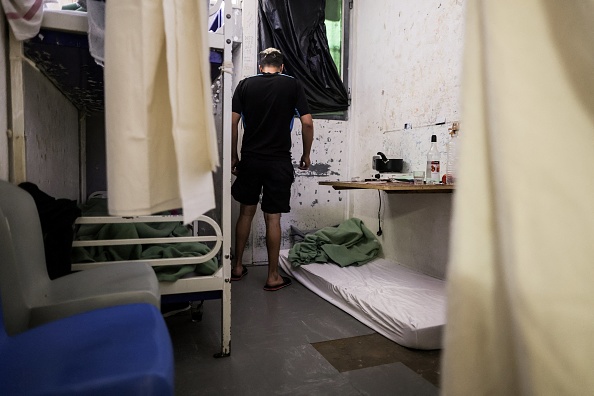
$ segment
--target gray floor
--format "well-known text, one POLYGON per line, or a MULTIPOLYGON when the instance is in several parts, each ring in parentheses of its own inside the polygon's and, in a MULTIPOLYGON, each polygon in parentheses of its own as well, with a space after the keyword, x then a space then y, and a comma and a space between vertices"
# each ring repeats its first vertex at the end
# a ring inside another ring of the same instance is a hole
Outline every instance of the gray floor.
POLYGON ((191 322, 186 312, 167 319, 174 346, 176 369, 176 395, 188 395, 437 395, 440 390, 401 362, 385 364, 340 372, 327 361, 311 344, 373 334, 374 331, 311 292, 294 280, 291 286, 275 292, 268 292, 261 290, 265 282, 266 267, 250 267, 248 275, 242 280, 232 284, 232 341, 231 356, 217 359, 212 356, 220 350, 220 300, 205 300, 202 322, 191 322))

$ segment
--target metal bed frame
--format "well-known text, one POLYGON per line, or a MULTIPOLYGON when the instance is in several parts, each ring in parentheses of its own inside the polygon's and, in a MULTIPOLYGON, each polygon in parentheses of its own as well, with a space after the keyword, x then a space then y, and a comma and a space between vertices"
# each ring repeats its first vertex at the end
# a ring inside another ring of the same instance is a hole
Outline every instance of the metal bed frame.
MULTIPOLYGON (((205 262, 218 254, 221 265, 214 275, 185 278, 172 282, 160 282, 160 291, 164 301, 194 301, 217 298, 221 300, 221 349, 214 357, 230 356, 231 326, 231 186, 231 176, 230 163, 222 156, 222 169, 221 220, 219 224, 211 218, 202 215, 195 223, 193 237, 142 239, 143 243, 207 242, 214 243, 210 253, 201 257, 151 260, 150 265, 175 265, 205 262), (205 222, 213 229, 215 235, 201 236, 196 235, 198 222, 205 222)), ((24 122, 23 62, 33 62, 24 55, 23 43, 15 38, 11 31, 9 39, 10 71, 11 79, 11 110, 12 120, 10 133, 11 165, 11 181, 17 184, 26 180, 26 152, 24 122)), ((232 1, 210 1, 209 15, 221 15, 224 22, 216 32, 209 32, 209 47, 223 53, 222 82, 222 153, 231 153, 231 99, 232 75, 230 69, 233 44, 232 1)), ((88 26, 86 14, 78 11, 64 11, 44 10, 42 28, 70 33, 87 34, 88 26)), ((182 221, 182 216, 143 216, 128 218, 110 216, 78 218, 77 224, 104 223, 182 221)), ((74 247, 122 244, 137 244, 139 240, 79 241, 73 243, 74 247)), ((72 270, 79 270, 94 267, 98 265, 116 265, 120 262, 73 264, 72 270)), ((81 202, 86 195, 83 178, 81 182, 81 202)), ((81 152, 84 148, 84 139, 82 139, 81 152)), ((80 174, 86 173, 83 168, 80 174)), ((84 167, 83 160, 80 167, 84 167)))

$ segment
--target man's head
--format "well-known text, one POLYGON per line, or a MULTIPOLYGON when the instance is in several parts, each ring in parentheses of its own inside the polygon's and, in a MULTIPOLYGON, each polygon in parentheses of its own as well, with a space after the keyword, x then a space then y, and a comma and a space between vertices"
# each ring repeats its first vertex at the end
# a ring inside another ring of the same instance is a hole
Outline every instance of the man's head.
POLYGON ((267 48, 259 53, 260 59, 259 64, 261 70, 270 67, 278 69, 280 71, 283 66, 283 55, 278 49, 274 48, 267 48))

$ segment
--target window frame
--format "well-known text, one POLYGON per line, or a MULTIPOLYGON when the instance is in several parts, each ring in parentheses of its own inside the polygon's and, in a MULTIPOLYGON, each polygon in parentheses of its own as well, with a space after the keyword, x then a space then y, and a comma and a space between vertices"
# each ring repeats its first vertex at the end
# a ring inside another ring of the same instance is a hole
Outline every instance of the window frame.
MULTIPOLYGON (((350 64, 350 19, 353 6, 353 0, 342 0, 342 31, 341 54, 341 70, 339 70, 343 84, 348 94, 349 109, 351 104, 351 93, 349 76, 350 64)), ((312 114, 312 118, 317 119, 336 120, 340 120, 344 121, 348 120, 349 110, 348 109, 343 111, 328 113, 322 113, 312 114)))

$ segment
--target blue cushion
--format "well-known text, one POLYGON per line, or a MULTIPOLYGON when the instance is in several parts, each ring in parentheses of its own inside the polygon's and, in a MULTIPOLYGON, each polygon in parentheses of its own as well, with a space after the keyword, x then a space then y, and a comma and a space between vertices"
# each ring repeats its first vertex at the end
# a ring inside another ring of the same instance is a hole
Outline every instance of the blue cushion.
POLYGON ((158 309, 151 304, 130 304, 91 311, 52 322, 32 329, 11 337, 6 336, 3 325, 0 329, 0 395, 26 394, 31 395, 172 395, 174 390, 173 379, 173 355, 171 341, 166 325, 158 309))

